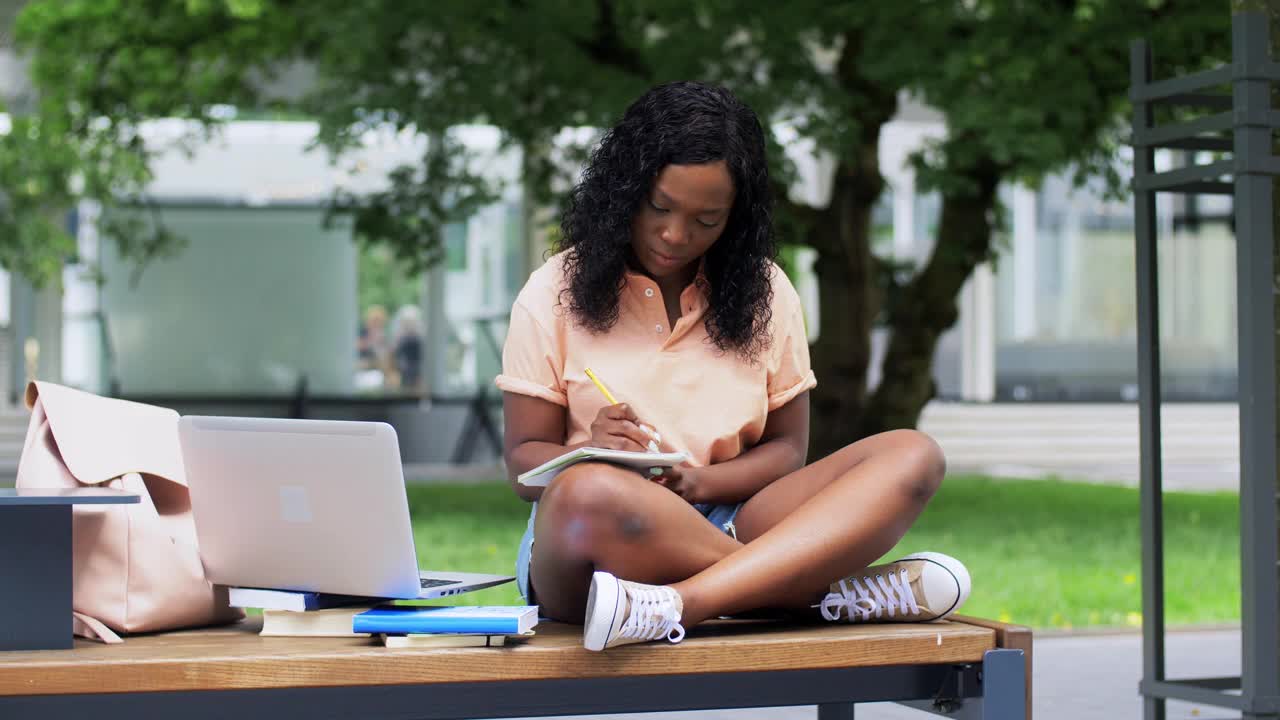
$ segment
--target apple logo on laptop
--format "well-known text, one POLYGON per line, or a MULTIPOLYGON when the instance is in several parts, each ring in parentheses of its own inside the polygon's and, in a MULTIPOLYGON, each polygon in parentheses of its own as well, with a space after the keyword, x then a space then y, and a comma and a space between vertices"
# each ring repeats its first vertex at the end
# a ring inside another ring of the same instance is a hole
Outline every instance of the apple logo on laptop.
POLYGON ((280 516, 283 521, 293 523, 311 523, 313 519, 308 496, 304 487, 293 485, 283 485, 279 487, 280 503, 280 516))

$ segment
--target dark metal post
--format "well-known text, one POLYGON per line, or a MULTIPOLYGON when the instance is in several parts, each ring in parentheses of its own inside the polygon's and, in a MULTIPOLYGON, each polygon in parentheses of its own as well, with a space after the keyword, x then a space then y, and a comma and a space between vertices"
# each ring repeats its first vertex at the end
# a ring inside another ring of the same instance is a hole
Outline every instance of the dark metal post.
MULTIPOLYGON (((1142 550, 1143 675, 1145 681, 1160 681, 1165 679, 1165 642, 1160 400, 1161 396, 1155 194, 1142 184, 1154 171, 1154 149, 1148 145, 1134 145, 1134 178, 1138 379, 1139 383, 1140 502, 1142 550)), ((1135 41, 1131 47, 1131 88, 1143 88, 1152 81, 1151 50, 1145 41, 1135 41)), ((1134 135, 1152 126, 1150 102, 1134 101, 1134 135)), ((1144 697, 1144 719, 1165 720, 1165 698, 1144 697)))
POLYGON ((1235 217, 1237 246, 1238 363, 1239 367, 1241 555, 1242 569, 1242 693, 1246 706, 1244 718, 1276 718, 1280 715, 1250 707, 1255 702, 1272 703, 1280 696, 1280 666, 1277 662, 1280 637, 1277 615, 1280 609, 1277 572, 1276 361, 1275 284, 1273 254, 1272 177, 1268 174, 1271 152, 1268 18, 1264 15, 1240 13, 1233 16, 1233 96, 1235 111, 1234 146, 1235 217))
POLYGON ((72 547, 71 504, 0 507, 0 650, 64 649, 72 647, 72 547))

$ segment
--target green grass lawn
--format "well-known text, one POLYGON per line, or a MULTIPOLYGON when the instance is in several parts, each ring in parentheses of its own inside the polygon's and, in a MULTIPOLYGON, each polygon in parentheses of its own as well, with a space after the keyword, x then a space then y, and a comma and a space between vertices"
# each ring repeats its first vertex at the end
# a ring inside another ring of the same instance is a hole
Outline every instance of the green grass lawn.
MULTIPOLYGON (((978 476, 951 476, 913 529, 889 557, 925 549, 945 552, 964 560, 974 578, 973 594, 962 612, 1045 628, 1140 625, 1141 617, 1138 497, 1136 489, 1042 480, 996 480, 978 476)), ((1238 621, 1240 609, 1238 542, 1238 499, 1234 493, 1167 493, 1165 502, 1167 623, 1181 625, 1238 621)), ((518 541, 526 525, 528 508, 503 482, 479 485, 413 484, 408 492, 415 519, 415 536, 424 567, 511 573, 518 541)), ((512 584, 466 596, 469 603, 514 603, 519 599, 512 584)))

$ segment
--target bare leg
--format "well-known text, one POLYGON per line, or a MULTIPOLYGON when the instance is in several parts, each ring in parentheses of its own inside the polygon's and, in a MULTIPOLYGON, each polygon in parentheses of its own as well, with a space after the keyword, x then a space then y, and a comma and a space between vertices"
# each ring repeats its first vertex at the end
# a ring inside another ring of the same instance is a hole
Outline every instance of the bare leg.
POLYGON ((942 452, 930 438, 914 430, 886 432, 860 441, 772 483, 744 505, 736 522, 740 538, 746 545, 686 579, 672 584, 683 600, 682 623, 689 627, 711 617, 765 607, 781 607, 816 602, 831 582, 864 568, 894 546, 905 534, 940 485, 946 468, 942 452))
POLYGON ((652 584, 667 584, 693 576, 743 546, 718 529, 678 495, 632 471, 600 463, 580 463, 557 476, 543 494, 538 507, 529 580, 544 614, 562 621, 581 622, 593 570, 603 570, 625 579, 652 584))

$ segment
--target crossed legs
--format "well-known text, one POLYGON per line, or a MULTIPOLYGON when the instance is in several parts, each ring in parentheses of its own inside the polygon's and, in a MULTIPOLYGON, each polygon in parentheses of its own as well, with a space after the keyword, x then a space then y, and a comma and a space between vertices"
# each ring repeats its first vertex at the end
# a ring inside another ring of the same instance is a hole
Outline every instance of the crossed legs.
POLYGON ((940 448, 923 433, 901 429, 866 438, 775 481, 746 502, 735 520, 739 541, 726 536, 677 495, 631 471, 600 464, 581 464, 562 473, 544 492, 538 508, 530 580, 544 613, 558 620, 581 623, 593 571, 602 570, 627 580, 675 587, 683 600, 683 623, 690 626, 712 617, 762 608, 807 606, 818 601, 833 581, 865 568, 894 546, 908 530, 942 482, 945 466, 940 448))

